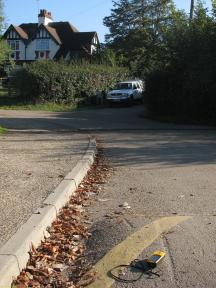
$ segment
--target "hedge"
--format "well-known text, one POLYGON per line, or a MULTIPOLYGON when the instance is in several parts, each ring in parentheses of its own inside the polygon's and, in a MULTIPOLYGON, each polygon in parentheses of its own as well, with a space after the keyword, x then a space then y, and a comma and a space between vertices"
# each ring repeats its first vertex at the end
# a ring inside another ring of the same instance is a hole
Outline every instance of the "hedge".
POLYGON ((146 86, 145 105, 151 115, 152 114, 158 116, 173 116, 178 118, 182 118, 182 120, 192 120, 205 123, 211 122, 212 123, 216 123, 216 99, 215 94, 216 88, 215 75, 212 70, 206 78, 207 72, 205 69, 198 71, 175 71, 172 69, 168 69, 163 71, 155 71, 147 77, 146 86))
POLYGON ((216 19, 209 15, 199 2, 193 19, 190 24, 175 26, 171 27, 167 39, 166 54, 164 58, 166 61, 163 66, 158 68, 149 75, 146 80, 146 91, 145 104, 151 114, 156 114, 156 116, 172 116, 171 119, 184 120, 188 122, 199 123, 216 124, 216 33, 216 19))
POLYGON ((42 102, 48 101, 58 103, 69 103, 74 102, 76 98, 83 97, 91 97, 102 91, 106 92, 109 88, 114 86, 117 81, 125 80, 129 75, 128 70, 124 68, 103 66, 102 65, 84 64, 66 64, 65 62, 43 61, 40 61, 29 64, 25 64, 22 69, 19 70, 14 73, 13 82, 13 86, 19 96, 28 101, 42 102))

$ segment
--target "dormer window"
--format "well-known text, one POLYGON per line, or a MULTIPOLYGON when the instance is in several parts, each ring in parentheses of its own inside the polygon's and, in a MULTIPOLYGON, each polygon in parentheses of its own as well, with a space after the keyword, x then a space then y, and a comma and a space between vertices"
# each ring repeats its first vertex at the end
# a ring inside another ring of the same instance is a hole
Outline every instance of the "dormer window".
POLYGON ((35 57, 36 61, 38 59, 49 59, 50 49, 50 44, 49 39, 36 39, 36 46, 35 57))
POLYGON ((37 39, 36 42, 36 50, 39 51, 45 51, 49 50, 49 39, 37 39))

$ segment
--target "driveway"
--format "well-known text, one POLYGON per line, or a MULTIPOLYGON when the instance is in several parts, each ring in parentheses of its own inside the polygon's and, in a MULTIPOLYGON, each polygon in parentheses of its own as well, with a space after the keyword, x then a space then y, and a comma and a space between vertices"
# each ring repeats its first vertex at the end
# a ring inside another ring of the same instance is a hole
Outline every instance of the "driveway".
MULTIPOLYGON (((111 250, 123 241, 127 248, 128 253, 143 244, 143 248, 137 252, 137 257, 143 259, 155 250, 161 249, 166 252, 166 257, 160 267, 159 276, 149 280, 146 276, 132 284, 112 283, 114 288, 127 287, 182 287, 206 287, 211 288, 215 287, 216 228, 216 203, 215 198, 216 176, 216 130, 205 127, 198 127, 160 123, 139 117, 143 111, 142 107, 137 106, 130 108, 122 108, 86 110, 70 113, 46 113, 18 112, 14 114, 10 112, 0 112, 0 125, 21 131, 24 129, 32 132, 37 131, 61 131, 70 135, 76 132, 91 133, 101 140, 105 148, 105 152, 110 160, 114 168, 114 172, 108 183, 104 184, 101 194, 95 198, 93 205, 88 209, 93 222, 92 229, 92 237, 88 244, 88 259, 95 264, 111 250), (146 229, 145 237, 128 241, 127 237, 140 230, 146 229), (170 220, 178 216, 189 216, 184 220, 170 226, 170 220), (163 229, 157 224, 163 218, 168 229, 163 229), (124 202, 128 202, 129 209, 124 209, 120 207, 124 202), (157 239, 151 241, 155 232, 159 233, 157 239), (154 226, 154 232, 150 228, 154 226)), ((127 252, 122 255, 118 252, 112 260, 105 258, 106 265, 110 266, 117 257, 125 265, 127 252)), ((110 287, 110 279, 104 274, 104 285, 94 287, 110 287)), ((134 273, 126 272, 125 277, 134 277, 134 273)))

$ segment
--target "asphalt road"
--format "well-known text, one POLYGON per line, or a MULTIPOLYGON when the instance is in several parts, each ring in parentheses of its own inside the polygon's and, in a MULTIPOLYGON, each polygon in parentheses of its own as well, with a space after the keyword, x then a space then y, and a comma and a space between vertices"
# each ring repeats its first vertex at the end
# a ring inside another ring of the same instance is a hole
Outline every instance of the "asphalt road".
MULTIPOLYGON (((84 133, 91 133, 101 140, 114 169, 114 173, 109 180, 103 187, 101 194, 95 198, 89 212, 93 221, 92 232, 92 237, 88 243, 88 258, 95 264, 115 246, 125 240, 128 253, 138 246, 137 242, 145 242, 144 249, 139 251, 139 259, 143 259, 155 250, 161 249, 166 252, 166 256, 159 268, 160 277, 155 276, 151 279, 144 277, 132 284, 117 283, 113 284, 113 288, 130 287, 140 288, 149 287, 180 288, 191 287, 202 288, 206 287, 211 288, 216 287, 216 247, 215 243, 216 235, 216 203, 215 198, 216 188, 216 133, 214 129, 161 123, 144 119, 140 115, 143 111, 142 107, 137 106, 130 108, 114 108, 97 110, 80 111, 72 113, 0 112, 0 125, 19 130, 27 129, 31 131, 44 130, 51 131, 55 130, 73 133, 78 130, 84 133), (160 236, 154 242, 150 241, 151 230, 145 239, 139 239, 133 243, 126 238, 145 226, 162 217, 173 217, 177 215, 190 216, 187 220, 176 225, 168 231, 155 227, 160 236), (125 202, 129 203, 130 209, 124 209, 120 206, 125 202)), ((127 271, 124 277, 136 277, 137 273, 127 271)), ((118 254, 114 258, 118 257, 124 265, 124 255, 118 254)), ((109 283, 105 285, 101 288, 109 287, 109 283)), ((105 284, 109 282, 105 276, 105 284)))

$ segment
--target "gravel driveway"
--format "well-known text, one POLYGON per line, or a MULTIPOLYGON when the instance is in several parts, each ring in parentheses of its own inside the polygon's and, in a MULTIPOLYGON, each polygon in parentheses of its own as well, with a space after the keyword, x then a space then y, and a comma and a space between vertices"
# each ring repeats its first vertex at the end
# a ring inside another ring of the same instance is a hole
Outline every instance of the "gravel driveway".
POLYGON ((0 247, 5 243, 39 206, 42 202, 54 189, 61 181, 64 176, 73 168, 80 159, 87 148, 88 144, 88 136, 76 133, 57 133, 53 132, 41 133, 30 132, 22 133, 10 133, 0 137, 0 228, 0 247))

